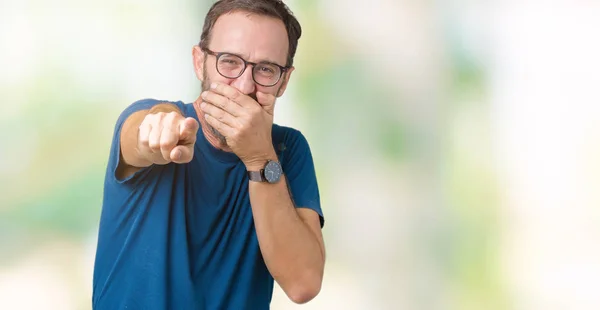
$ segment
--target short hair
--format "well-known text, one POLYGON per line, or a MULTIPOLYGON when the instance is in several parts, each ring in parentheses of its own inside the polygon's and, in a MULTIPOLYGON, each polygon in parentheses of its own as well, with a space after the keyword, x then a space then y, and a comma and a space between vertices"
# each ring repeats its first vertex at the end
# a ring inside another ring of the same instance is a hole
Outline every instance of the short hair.
POLYGON ((287 5, 280 0, 219 0, 212 5, 206 16, 199 44, 200 48, 207 49, 211 39, 211 32, 218 18, 223 15, 229 13, 239 11, 276 18, 282 21, 287 31, 289 48, 286 62, 286 66, 292 66, 294 57, 297 49, 298 42, 302 32, 300 24, 287 5))

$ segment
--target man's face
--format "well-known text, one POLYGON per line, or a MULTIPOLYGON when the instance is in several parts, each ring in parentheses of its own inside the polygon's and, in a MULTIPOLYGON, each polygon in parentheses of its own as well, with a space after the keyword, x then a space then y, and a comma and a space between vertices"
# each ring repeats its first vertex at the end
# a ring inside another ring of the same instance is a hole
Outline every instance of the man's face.
MULTIPOLYGON (((288 53, 288 38, 286 30, 282 22, 275 18, 250 14, 246 12, 234 12, 220 16, 212 29, 210 44, 207 48, 216 53, 226 52, 238 55, 247 61, 258 63, 263 61, 267 61, 285 67, 288 53)), ((206 54, 196 45, 193 51, 195 69, 198 79, 202 81, 202 91, 207 90, 212 82, 218 82, 231 85, 240 91, 256 100, 256 91, 275 95, 277 97, 283 95, 293 68, 284 73, 278 83, 271 87, 265 87, 255 83, 252 76, 252 66, 249 65, 240 77, 232 79, 223 76, 216 70, 216 56, 206 54)), ((226 139, 213 128, 210 128, 223 145, 226 139)))

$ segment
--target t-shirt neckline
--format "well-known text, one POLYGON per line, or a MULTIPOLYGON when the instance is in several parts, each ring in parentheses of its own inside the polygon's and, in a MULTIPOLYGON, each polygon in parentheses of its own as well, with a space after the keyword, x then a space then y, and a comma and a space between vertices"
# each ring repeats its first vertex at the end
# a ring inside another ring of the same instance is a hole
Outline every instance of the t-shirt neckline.
POLYGON ((186 104, 185 106, 186 110, 185 113, 187 117, 193 117, 199 123, 200 127, 197 136, 197 143, 203 144, 202 150, 207 150, 210 155, 215 158, 219 161, 224 162, 239 162, 240 160, 236 153, 224 151, 213 146, 207 139, 202 129, 202 124, 199 120, 198 115, 195 109, 193 104, 186 104))

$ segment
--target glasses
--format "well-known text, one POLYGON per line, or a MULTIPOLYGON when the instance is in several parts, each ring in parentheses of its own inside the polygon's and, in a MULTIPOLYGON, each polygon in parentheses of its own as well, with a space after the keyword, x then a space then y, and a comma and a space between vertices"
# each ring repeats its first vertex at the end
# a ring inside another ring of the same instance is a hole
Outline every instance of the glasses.
POLYGON ((284 67, 274 63, 266 62, 255 63, 247 61, 237 55, 233 54, 220 52, 221 53, 214 52, 205 48, 203 50, 208 54, 216 57, 216 68, 218 73, 227 78, 234 79, 240 77, 245 71, 248 65, 252 65, 252 76, 255 83, 265 87, 271 87, 277 84, 284 72, 285 72, 291 67, 284 67))

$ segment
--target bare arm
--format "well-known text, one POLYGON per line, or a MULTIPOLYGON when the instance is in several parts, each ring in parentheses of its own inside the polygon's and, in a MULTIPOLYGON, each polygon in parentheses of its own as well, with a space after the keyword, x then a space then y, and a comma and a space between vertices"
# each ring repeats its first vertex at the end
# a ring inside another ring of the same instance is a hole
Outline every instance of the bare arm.
POLYGON ((128 177, 143 168, 155 164, 165 164, 171 162, 184 163, 190 161, 193 156, 193 148, 196 138, 196 134, 199 124, 192 118, 184 118, 180 110, 174 104, 159 104, 148 110, 142 110, 134 113, 125 120, 120 135, 121 160, 117 170, 117 177, 122 178, 128 177))
MULTIPOLYGON (((257 235, 262 254, 269 271, 291 300, 297 303, 305 303, 314 298, 320 291, 323 277, 325 260, 325 248, 320 225, 319 215, 311 209, 297 208, 293 205, 286 183, 287 181, 283 175, 281 179, 277 184, 250 181, 249 192, 257 235)), ((249 170, 258 170, 263 167, 248 167, 249 170)), ((277 159, 273 152, 272 159, 277 159)))

